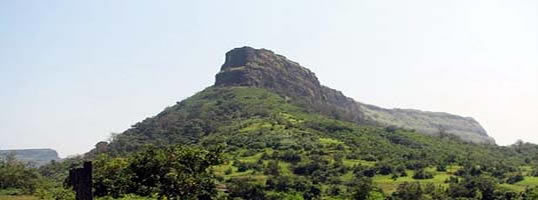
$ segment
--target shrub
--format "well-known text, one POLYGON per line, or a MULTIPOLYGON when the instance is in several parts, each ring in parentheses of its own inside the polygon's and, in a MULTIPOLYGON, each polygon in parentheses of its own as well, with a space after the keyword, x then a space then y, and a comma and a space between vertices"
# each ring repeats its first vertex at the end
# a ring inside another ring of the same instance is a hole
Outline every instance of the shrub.
POLYGON ((415 182, 411 183, 407 182, 403 182, 405 183, 399 185, 397 189, 392 195, 393 198, 399 200, 419 200, 423 198, 423 193, 424 193, 420 184, 421 183, 415 182))
POLYGON ((416 170, 414 175, 413 176, 414 179, 429 179, 433 178, 433 174, 430 172, 428 172, 423 169, 419 169, 417 170, 416 170))
POLYGON ((506 181, 508 184, 513 184, 524 180, 524 179, 523 175, 522 175, 518 173, 518 174, 513 175, 509 177, 508 178, 506 181))

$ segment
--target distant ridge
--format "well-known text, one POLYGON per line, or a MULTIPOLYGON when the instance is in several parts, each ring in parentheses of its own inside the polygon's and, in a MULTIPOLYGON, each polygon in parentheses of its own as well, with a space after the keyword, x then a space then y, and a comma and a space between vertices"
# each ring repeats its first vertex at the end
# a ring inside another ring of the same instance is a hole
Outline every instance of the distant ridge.
POLYGON ((55 161, 59 161, 60 159, 56 150, 45 148, 43 149, 22 149, 4 150, 0 150, 0 157, 5 157, 11 154, 13 154, 17 160, 30 163, 31 164, 35 164, 36 167, 38 167, 46 164, 53 160, 55 161))

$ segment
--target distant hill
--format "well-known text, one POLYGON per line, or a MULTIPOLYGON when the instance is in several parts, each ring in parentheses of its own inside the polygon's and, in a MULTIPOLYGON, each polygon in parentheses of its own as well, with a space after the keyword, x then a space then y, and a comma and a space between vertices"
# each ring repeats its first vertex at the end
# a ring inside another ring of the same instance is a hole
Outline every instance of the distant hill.
POLYGON ((15 155, 16 159, 24 162, 28 162, 36 165, 37 166, 41 166, 46 164, 53 160, 59 162, 60 158, 55 150, 51 149, 18 149, 16 150, 0 150, 0 157, 4 157, 11 154, 15 155))

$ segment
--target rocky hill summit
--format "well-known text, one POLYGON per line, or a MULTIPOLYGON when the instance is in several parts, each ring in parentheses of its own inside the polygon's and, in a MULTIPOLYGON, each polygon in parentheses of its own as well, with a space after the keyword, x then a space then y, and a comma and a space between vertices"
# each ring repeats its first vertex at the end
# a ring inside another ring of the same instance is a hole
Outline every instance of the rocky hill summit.
POLYGON ((361 124, 373 124, 385 126, 394 126, 402 128, 414 129, 421 133, 433 135, 452 134, 466 141, 477 143, 495 143, 493 138, 489 137, 486 132, 477 121, 471 118, 462 117, 446 113, 429 112, 407 109, 386 109, 358 102, 346 96, 341 92, 322 85, 314 73, 297 63, 266 49, 256 49, 249 47, 235 48, 227 53, 225 61, 216 77, 215 87, 240 86, 264 88, 286 97, 306 104, 310 108, 323 114, 332 116, 337 119, 345 120, 361 124))
POLYGON ((243 86, 264 88, 289 98, 296 100, 301 101, 309 107, 324 114, 333 115, 333 117, 363 124, 368 123, 364 115, 359 109, 359 105, 352 99, 344 96, 342 92, 321 85, 315 74, 308 69, 282 56, 265 49, 256 49, 249 47, 244 47, 231 50, 226 55, 226 59, 220 71, 216 76, 215 86, 219 87, 232 86, 243 86))

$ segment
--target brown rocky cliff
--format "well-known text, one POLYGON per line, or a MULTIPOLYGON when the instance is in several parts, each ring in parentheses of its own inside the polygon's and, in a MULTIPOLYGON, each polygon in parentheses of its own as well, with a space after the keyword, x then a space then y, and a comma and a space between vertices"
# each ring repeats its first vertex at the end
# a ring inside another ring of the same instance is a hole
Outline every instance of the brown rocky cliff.
POLYGON ((297 63, 289 60, 285 57, 264 49, 256 49, 249 47, 243 47, 234 49, 226 53, 226 59, 219 72, 216 76, 215 86, 219 87, 226 86, 241 86, 265 88, 284 96, 309 103, 311 108, 316 111, 326 114, 332 115, 336 118, 359 123, 365 123, 358 106, 353 99, 344 96, 342 92, 321 85, 315 74, 308 69, 301 66, 297 63))

